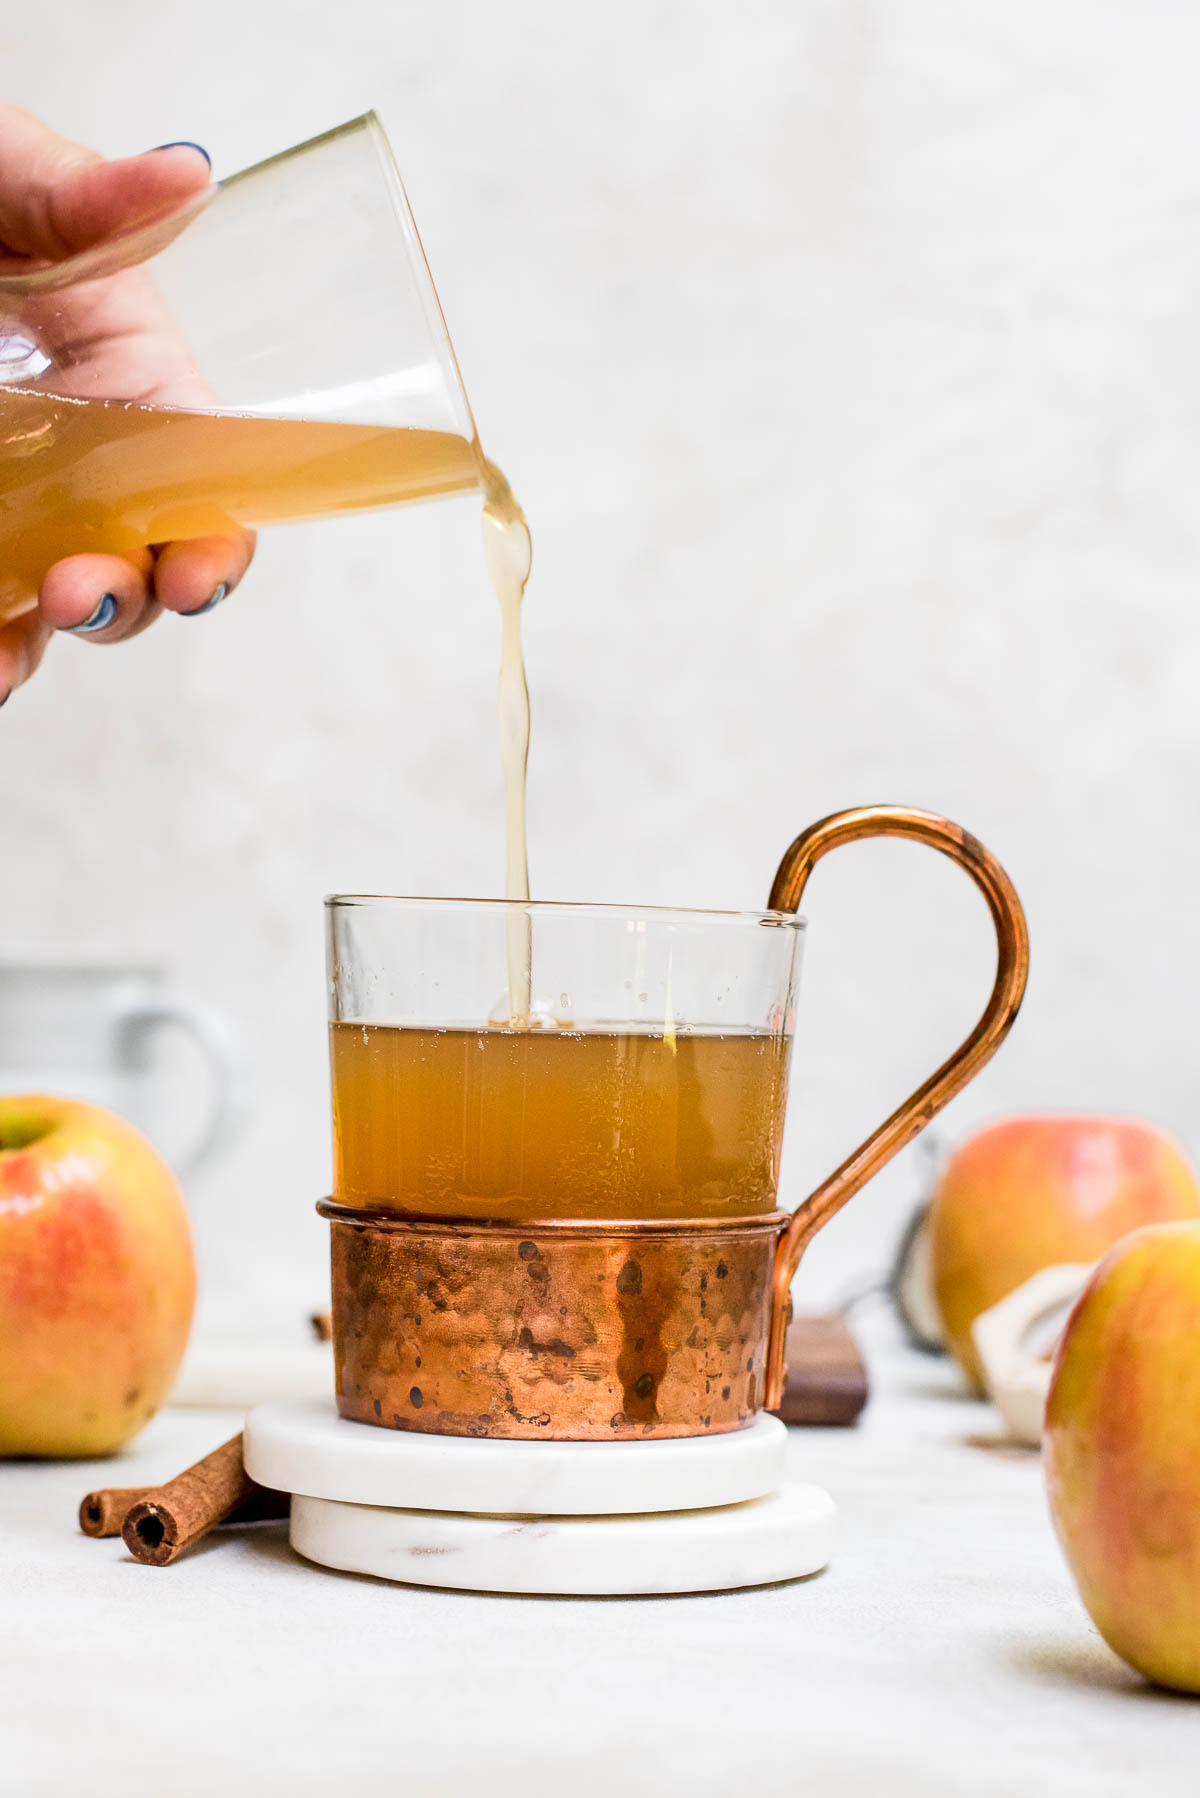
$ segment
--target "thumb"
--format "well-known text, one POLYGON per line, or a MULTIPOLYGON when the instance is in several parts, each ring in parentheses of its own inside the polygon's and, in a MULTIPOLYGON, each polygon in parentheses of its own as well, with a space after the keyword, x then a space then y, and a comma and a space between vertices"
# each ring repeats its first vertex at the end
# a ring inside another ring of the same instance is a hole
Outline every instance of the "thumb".
POLYGON ((108 163, 94 152, 62 138, 35 117, 15 107, 0 104, 0 258, 56 261, 166 212, 207 186, 209 178, 208 158, 196 145, 178 144, 108 163))

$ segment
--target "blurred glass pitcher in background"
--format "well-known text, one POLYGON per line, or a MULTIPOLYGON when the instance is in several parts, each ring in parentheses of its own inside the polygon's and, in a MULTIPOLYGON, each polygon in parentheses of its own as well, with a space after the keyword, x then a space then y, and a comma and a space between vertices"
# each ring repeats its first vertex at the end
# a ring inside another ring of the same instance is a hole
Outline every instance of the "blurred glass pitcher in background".
POLYGON ((0 1091, 16 1094, 41 1092, 84 1101, 115 1111, 142 1129, 186 1183, 233 1142, 245 1110, 241 1058, 226 1023, 211 1009, 170 989, 159 971, 138 965, 0 954, 0 1091), (190 1038, 186 1059, 171 1052, 171 1036, 190 1038), (203 1064, 206 1080, 193 1077, 197 1059, 203 1064))
POLYGON ((148 545, 437 497, 485 487, 485 469, 470 409, 427 263, 387 139, 372 113, 210 187, 174 212, 59 263, 0 279, 0 621, 32 607, 46 569, 63 556, 92 552, 127 555, 148 545))

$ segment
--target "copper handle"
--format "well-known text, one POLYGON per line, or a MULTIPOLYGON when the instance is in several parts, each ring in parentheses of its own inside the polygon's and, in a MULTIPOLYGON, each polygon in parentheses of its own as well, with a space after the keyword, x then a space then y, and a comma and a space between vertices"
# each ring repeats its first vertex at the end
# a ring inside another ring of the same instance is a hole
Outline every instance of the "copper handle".
POLYGON ((804 1249, 813 1236, 898 1150, 912 1140, 993 1055, 1013 1023, 1025 992, 1029 958, 1027 926, 1020 901, 1005 871, 985 847, 962 828, 937 815, 905 807, 879 805, 845 811, 820 820, 796 838, 782 859, 767 902, 771 910, 796 911, 815 864, 830 850, 863 838, 882 836, 910 838, 934 848, 960 865, 981 891, 989 907, 998 938, 997 972, 990 999, 977 1025, 952 1056, 798 1207, 780 1238, 775 1257, 765 1403, 769 1410, 781 1404, 785 1371, 784 1352, 790 1285, 804 1249))

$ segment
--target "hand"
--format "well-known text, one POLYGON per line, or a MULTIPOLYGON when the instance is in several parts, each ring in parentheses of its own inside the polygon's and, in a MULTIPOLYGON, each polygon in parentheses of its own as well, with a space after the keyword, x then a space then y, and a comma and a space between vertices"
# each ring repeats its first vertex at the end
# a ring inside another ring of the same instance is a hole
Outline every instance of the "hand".
MULTIPOLYGON (((177 143, 112 163, 60 137, 19 108, 0 104, 0 277, 55 263, 171 210, 201 192, 209 182, 208 158, 198 146, 177 143)), ((240 580, 253 556, 255 536, 244 530, 231 537, 213 537, 154 546, 129 558, 99 554, 74 555, 58 561, 45 573, 36 607, 0 627, 0 703, 35 670, 55 631, 82 633, 89 642, 112 644, 140 633, 164 610, 194 615, 224 597, 240 580)), ((145 269, 132 268, 77 290, 61 290, 52 296, 56 331, 67 331, 77 351, 82 344, 90 391, 146 402, 204 405, 188 357, 145 269)))

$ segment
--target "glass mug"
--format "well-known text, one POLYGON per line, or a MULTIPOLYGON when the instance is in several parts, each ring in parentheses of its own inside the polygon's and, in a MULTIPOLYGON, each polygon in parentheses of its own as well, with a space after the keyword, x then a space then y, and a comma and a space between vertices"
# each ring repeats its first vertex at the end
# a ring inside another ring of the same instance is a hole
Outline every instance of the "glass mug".
POLYGON ((148 545, 482 489, 485 478, 475 427, 439 303, 393 156, 377 118, 371 113, 206 189, 174 212, 56 264, 0 279, 0 621, 31 608, 47 568, 62 556, 93 551, 125 555, 148 545))
POLYGON ((1023 996, 1029 960, 1025 919, 1010 880, 984 847, 949 821, 907 808, 878 806, 833 815, 804 832, 785 854, 765 911, 738 913, 530 903, 534 1009, 529 1028, 487 1025, 506 980, 506 930, 512 903, 338 896, 326 901, 336 1187, 319 1209, 332 1223, 333 1319, 339 1412, 354 1420, 437 1434, 603 1440, 716 1433, 742 1427, 781 1401, 790 1285, 804 1247, 819 1228, 980 1069, 1006 1035, 1023 996), (998 936, 998 967, 990 1000, 976 1028, 950 1059, 790 1216, 775 1207, 803 921, 795 914, 813 865, 833 847, 867 836, 907 836, 952 857, 984 893, 998 936))

